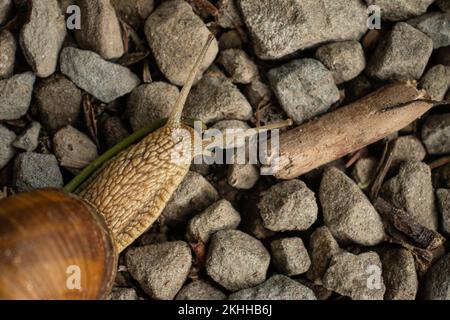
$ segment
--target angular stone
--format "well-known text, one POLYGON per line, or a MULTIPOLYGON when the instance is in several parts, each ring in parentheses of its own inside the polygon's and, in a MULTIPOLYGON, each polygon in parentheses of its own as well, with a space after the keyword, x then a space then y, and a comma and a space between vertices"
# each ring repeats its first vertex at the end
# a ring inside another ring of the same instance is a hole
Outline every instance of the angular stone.
POLYGON ((17 151, 13 148, 12 143, 15 141, 16 137, 15 132, 11 131, 4 126, 0 124, 0 170, 15 156, 16 152, 17 151))
POLYGON ((438 155, 450 153, 450 112, 449 114, 433 115, 429 116, 425 121, 422 128, 422 140, 426 147, 429 154, 438 155))
POLYGON ((26 114, 30 105, 35 78, 34 74, 30 72, 26 72, 21 74, 17 74, 8 79, 0 80, 0 120, 14 120, 19 118, 26 114))
POLYGON ((425 148, 421 142, 416 136, 412 135, 407 135, 409 136, 404 136, 397 138, 395 147, 393 151, 392 158, 392 167, 397 168, 405 161, 423 161, 427 154, 425 148))
POLYGON ((140 29, 141 27, 154 9, 154 0, 111 0, 111 3, 115 9, 119 17, 126 22, 136 29, 140 29))
POLYGON ((38 146, 39 141, 38 141, 41 128, 41 127, 40 123, 36 122, 32 122, 32 124, 14 141, 13 146, 16 148, 30 152, 34 151, 38 146))
POLYGON ((427 72, 421 80, 420 83, 421 87, 427 91, 432 100, 439 101, 443 100, 446 94, 450 88, 450 66, 437 65, 428 70, 427 72))
POLYGON ((4 31, 0 31, 0 79, 8 78, 13 74, 15 62, 15 57, 16 53, 17 45, 16 41, 12 33, 7 30, 2 30, 4 31))
POLYGON ((446 254, 436 263, 430 268, 427 274, 425 282, 425 286, 423 295, 424 299, 429 300, 450 300, 450 254, 446 254))
POLYGON ((450 45, 450 17, 448 14, 439 12, 431 12, 423 15, 414 19, 408 20, 407 22, 430 37, 433 41, 434 49, 445 47, 450 45))
POLYGON ((258 69, 256 65, 244 51, 240 49, 228 49, 222 51, 219 57, 218 61, 225 69, 227 73, 231 78, 234 83, 249 84, 254 78, 258 76, 258 69))
POLYGON ((289 238, 282 238, 271 242, 271 253, 274 265, 279 272, 288 276, 293 276, 302 274, 308 271, 311 265, 311 260, 301 238, 297 237, 293 237, 289 238))
POLYGON ((260 171, 255 165, 251 164, 234 164, 229 166, 227 178, 228 184, 234 188, 242 190, 247 190, 251 189, 255 186, 258 181, 260 177, 260 171))
POLYGON ((435 0, 366 0, 367 5, 375 5, 381 7, 381 16, 383 20, 394 21, 400 21, 414 17, 422 14, 426 12, 428 8, 435 0))

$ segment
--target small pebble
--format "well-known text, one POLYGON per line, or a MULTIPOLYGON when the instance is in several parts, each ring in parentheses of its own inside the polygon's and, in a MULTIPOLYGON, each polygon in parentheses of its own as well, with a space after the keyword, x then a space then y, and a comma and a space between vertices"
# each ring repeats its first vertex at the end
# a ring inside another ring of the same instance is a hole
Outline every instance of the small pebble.
POLYGON ((441 217, 440 222, 441 220, 441 224, 442 230, 445 234, 450 235, 450 189, 439 189, 436 191, 438 207, 441 217))
POLYGON ((393 28, 389 34, 384 37, 378 45, 368 64, 367 73, 371 76, 383 81, 390 80, 397 80, 401 81, 410 80, 416 80, 420 78, 424 71, 433 50, 433 41, 426 35, 417 29, 408 24, 403 22, 398 22, 393 28))
POLYGON ((63 178, 56 157, 52 154, 43 154, 33 153, 22 153, 17 156, 15 160, 13 183, 14 187, 16 187, 19 192, 24 192, 44 188, 61 188, 63 185, 63 178))
POLYGON ((139 300, 139 298, 135 289, 131 288, 113 288, 113 289, 110 296, 110 300, 117 301, 137 300, 139 300))
POLYGON ((422 128, 422 140, 429 154, 438 155, 450 153, 450 112, 449 114, 433 115, 428 117, 425 121, 422 128))
POLYGON ((10 17, 13 10, 14 6, 13 0, 0 0, 0 25, 2 25, 7 22, 10 17))
POLYGON ((423 77, 420 82, 421 87, 426 90, 432 100, 439 101, 443 100, 446 94, 450 88, 450 66, 436 65, 429 70, 423 77))
POLYGON ((130 123, 134 132, 153 122, 154 121, 169 117, 179 95, 179 89, 175 86, 165 82, 153 82, 149 84, 144 84, 134 89, 130 95, 128 100, 127 109, 130 119, 130 123))
POLYGON ((302 59, 293 61, 280 67, 270 70, 268 76, 271 85, 282 107, 289 117, 293 119, 296 124, 300 124, 318 115, 326 112, 333 104, 339 100, 340 95, 332 74, 322 63, 314 59, 302 59))
POLYGON ((102 135, 107 147, 110 148, 122 141, 130 135, 130 133, 125 126, 120 118, 116 116, 112 116, 104 115, 101 119, 100 124, 102 135))
POLYGON ((295 179, 293 180, 282 182, 273 186, 269 189, 261 194, 260 202, 257 205, 259 209, 265 228, 274 231, 283 231, 294 230, 301 231, 306 230, 317 220, 318 208, 314 193, 308 188, 304 182, 295 179))
POLYGON ((311 289, 292 279, 283 275, 274 275, 263 283, 255 287, 249 289, 245 289, 232 294, 229 296, 229 300, 301 300, 316 300, 316 297, 314 293, 311 289))
POLYGON ((7 30, 2 30, 4 31, 0 31, 0 79, 4 79, 12 76, 14 70, 15 58, 16 53, 17 45, 16 41, 12 33, 7 30))
POLYGON ((41 126, 39 122, 32 122, 30 126, 14 141, 13 146, 16 148, 26 151, 31 152, 35 150, 38 147, 39 141, 38 142, 40 132, 41 130, 41 126))
POLYGON ((392 159, 392 167, 397 169, 403 162, 408 161, 423 161, 427 154, 425 148, 420 140, 416 137, 412 135, 407 135, 409 136, 404 136, 397 138, 395 146, 393 150, 392 159))
MULTIPOLYGON (((149 44, 160 70, 171 83, 181 86, 186 82, 188 76, 208 37, 211 33, 201 19, 193 12, 192 8, 187 2, 180 0, 170 0, 162 2, 155 11, 149 17, 145 25, 145 33, 149 44)), ((214 39, 202 64, 197 80, 201 78, 201 74, 210 66, 215 59, 218 52, 218 42, 214 39)))
POLYGON ((30 0, 30 12, 27 20, 20 33, 20 42, 24 55, 38 77, 45 78, 49 76, 55 72, 57 65, 59 53, 66 35, 66 24, 57 0, 30 0))
POLYGON ((340 84, 353 79, 359 75, 366 67, 366 62, 363 49, 361 45, 358 41, 345 41, 341 42, 330 43, 320 47, 316 52, 315 57, 318 60, 333 73, 336 84, 340 84))
POLYGON ((15 141, 16 137, 15 132, 11 131, 1 124, 0 125, 0 170, 15 156, 16 152, 17 151, 13 148, 12 143, 15 141))
POLYGON ((233 48, 242 48, 242 41, 241 37, 237 31, 235 30, 231 30, 222 34, 220 38, 219 39, 219 46, 220 50, 225 50, 233 48))
POLYGON ((234 188, 242 190, 247 190, 251 189, 255 186, 258 181, 260 177, 260 171, 255 165, 251 164, 234 164, 229 166, 227 180, 228 178, 228 184, 234 188))
POLYGON ((369 252, 356 255, 347 252, 343 252, 334 256, 331 260, 330 265, 324 276, 323 281, 325 287, 336 292, 341 295, 348 297, 354 300, 382 300, 386 289, 382 277, 382 265, 379 256, 374 252, 369 252))
POLYGON ((289 238, 284 238, 272 241, 270 245, 273 263, 277 271, 288 276, 293 276, 302 274, 308 271, 311 265, 311 260, 301 238, 297 237, 293 237, 289 238))
POLYGON ((250 84, 246 86, 245 90, 245 94, 248 100, 252 106, 256 109, 261 108, 261 104, 265 102, 269 102, 273 94, 269 85, 266 84, 258 77, 254 78, 250 84))
POLYGON ((382 221, 380 216, 366 196, 358 187, 354 181, 347 176, 341 171, 335 168, 330 168, 324 173, 320 188, 320 201, 322 206, 325 225, 329 228, 331 232, 336 239, 344 244, 351 242, 366 246, 373 246, 378 244, 383 241, 385 235, 382 221))
POLYGON ((436 263, 431 267, 427 273, 424 291, 423 298, 427 300, 450 300, 450 255, 449 253, 444 256, 436 263))
POLYGON ((228 230, 237 228, 241 221, 240 214, 233 207, 229 201, 225 200, 221 200, 209 206, 205 211, 195 216, 189 221, 187 228, 187 239, 194 243, 200 240, 206 244, 214 233, 221 230, 228 230))
POLYGON ((357 184, 360 189, 364 190, 370 187, 377 173, 378 161, 375 157, 368 157, 366 158, 362 158, 357 161, 354 166, 351 176, 357 184))
POLYGON ((266 280, 266 273, 268 269, 270 261, 270 254, 260 241, 241 231, 235 230, 223 230, 215 233, 212 237, 208 252, 206 263, 206 269, 207 273, 212 279, 225 288, 230 291, 236 291, 256 286, 266 280))
POLYGON ((383 20, 394 21, 400 21, 418 16, 426 12, 428 8, 435 0, 395 0, 397 1, 389 0, 366 0, 367 5, 375 5, 381 7, 381 17, 383 20))
POLYGON ((192 263, 192 258, 191 251, 187 243, 180 241, 166 242, 161 244, 130 248, 125 253, 126 263, 129 271, 133 278, 139 283, 142 288, 151 298, 159 300, 172 300, 182 287, 188 276, 192 263))
POLYGON ((138 77, 127 68, 120 65, 114 64, 104 60, 96 53, 69 47, 62 49, 60 61, 61 67, 61 72, 72 80, 75 84, 103 102, 108 103, 130 92, 139 85, 140 81, 138 77))
POLYGON ((225 69, 227 73, 231 78, 234 83, 249 84, 254 78, 258 76, 258 69, 256 65, 244 51, 240 49, 229 49, 221 51, 218 61, 225 69))
POLYGON ((30 72, 27 72, 15 75, 10 78, 4 80, 0 80, 0 120, 13 120, 18 119, 27 113, 32 97, 32 92, 35 80, 34 74, 30 72))
POLYGON ((124 49, 120 25, 114 8, 110 0, 77 0, 77 4, 81 10, 81 22, 82 28, 75 31, 75 34, 77 41, 83 49, 91 50, 96 52, 103 58, 107 60, 119 58, 124 54, 124 49))
POLYGON ((153 11, 155 6, 154 0, 111 0, 111 3, 115 9, 118 16, 124 21, 137 30, 141 28, 146 20, 153 11))
POLYGON ((214 300, 226 300, 227 298, 226 294, 212 285, 207 282, 202 280, 197 280, 199 281, 194 281, 186 285, 180 290, 175 299, 176 300, 195 300, 199 301, 214 300))
POLYGON ((430 12, 411 20, 406 21, 416 28, 424 33, 432 39, 433 43, 434 49, 437 49, 441 47, 445 47, 450 45, 450 17, 448 14, 439 12, 430 12))

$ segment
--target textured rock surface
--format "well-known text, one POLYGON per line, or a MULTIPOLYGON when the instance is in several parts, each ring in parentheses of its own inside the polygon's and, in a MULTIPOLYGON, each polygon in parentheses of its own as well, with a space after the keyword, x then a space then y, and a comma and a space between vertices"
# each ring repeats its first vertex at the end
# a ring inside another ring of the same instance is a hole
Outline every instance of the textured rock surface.
POLYGON ((15 156, 16 152, 17 151, 13 148, 12 143, 15 141, 16 137, 15 133, 11 131, 7 128, 4 126, 0 124, 0 169, 1 169, 15 156))
POLYGON ((447 254, 439 260, 432 268, 430 268, 427 274, 423 296, 426 300, 450 300, 450 254, 447 254))
POLYGON ((272 241, 270 245, 271 245, 271 252, 273 261, 275 268, 281 273, 290 276, 298 275, 307 272, 311 265, 311 260, 301 238, 295 237, 289 238, 284 238, 272 241))
POLYGON ((13 35, 8 30, 0 31, 0 79, 8 78, 12 75, 14 68, 17 45, 16 41, 13 35))
POLYGON ((251 189, 255 186, 258 181, 260 177, 260 171, 255 165, 251 164, 244 164, 242 165, 238 164, 234 164, 229 167, 228 172, 228 184, 234 188, 239 189, 246 190, 251 189))
POLYGON ((12 120, 17 119, 25 115, 30 105, 32 96, 32 92, 35 80, 35 76, 30 72, 19 74, 17 74, 5 80, 0 80, 0 120, 12 120))
POLYGON ((427 72, 421 80, 420 83, 421 87, 427 91, 432 100, 439 101, 444 99, 445 95, 450 88, 450 66, 437 65, 428 70, 427 72))
POLYGON ((132 288, 114 288, 110 295, 110 300, 119 301, 135 300, 139 300, 136 290, 132 288))
POLYGON ((392 166, 397 169, 403 162, 408 161, 422 161, 426 158, 427 153, 422 143, 418 138, 413 135, 403 136, 398 138, 392 154, 392 166))
POLYGON ((439 211, 441 215, 441 226, 442 230, 445 234, 450 235, 450 189, 438 189, 436 192, 439 211))
POLYGON ((414 19, 408 21, 409 25, 410 24, 430 37, 433 41, 434 49, 445 47, 450 45, 450 17, 448 14, 439 12, 431 12, 423 15, 414 19))
POLYGON ((176 300, 226 300, 227 296, 220 290, 213 286, 207 282, 202 280, 198 280, 190 283, 184 286, 179 292, 176 297, 176 300))
POLYGON ((234 83, 238 83, 247 84, 251 82, 254 78, 258 76, 258 69, 256 65, 250 58, 244 50, 238 49, 228 49, 222 51, 219 57, 218 61, 225 69, 227 73, 231 78, 234 83))
POLYGON ((395 21, 399 21, 418 16, 426 12, 429 5, 433 3, 436 0, 365 0, 368 5, 378 5, 381 9, 381 16, 383 20, 395 21))
POLYGON ((111 3, 115 9, 118 16, 133 27, 139 29, 154 9, 154 0, 111 0, 111 3))
POLYGON ((41 127, 40 123, 36 122, 32 122, 30 126, 14 141, 13 146, 16 148, 30 152, 34 151, 38 146, 39 140, 38 142, 40 131, 41 131, 41 127))
POLYGON ((450 114, 442 114, 440 115, 434 115, 430 116, 426 119, 422 128, 422 139, 427 149, 430 154, 445 154, 450 153, 450 114))
POLYGON ((360 159, 356 162, 351 174, 352 179, 356 182, 359 188, 364 190, 371 186, 371 184, 375 178, 377 172, 378 160, 373 157, 368 157, 360 159))

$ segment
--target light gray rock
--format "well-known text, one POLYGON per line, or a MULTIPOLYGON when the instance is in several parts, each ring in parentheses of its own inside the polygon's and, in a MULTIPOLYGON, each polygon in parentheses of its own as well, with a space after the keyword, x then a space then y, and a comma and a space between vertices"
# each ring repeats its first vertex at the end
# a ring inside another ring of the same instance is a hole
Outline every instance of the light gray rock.
POLYGON ((10 78, 4 80, 0 80, 0 120, 14 120, 19 118, 26 114, 30 105, 35 78, 34 74, 30 72, 26 72, 24 73, 15 75, 10 78))
MULTIPOLYGON (((150 47, 154 55, 159 68, 169 81, 176 85, 183 85, 186 81, 191 69, 199 55, 210 34, 210 32, 204 23, 193 11, 191 6, 183 0, 169 0, 161 3, 155 11, 149 17, 145 25, 145 33, 150 47), (167 36, 172 34, 177 35, 176 37, 167 36)), ((202 64, 197 80, 201 78, 202 73, 212 64, 218 52, 218 42, 214 39, 202 64)))
POLYGON ((271 242, 271 254, 273 261, 273 263, 277 271, 288 276, 293 276, 302 274, 308 271, 311 265, 311 260, 301 238, 297 237, 291 237, 289 238, 282 238, 271 242))
POLYGON ((251 189, 255 186, 258 181, 260 177, 260 171, 255 165, 251 164, 234 164, 230 166, 229 165, 227 178, 228 184, 234 188, 242 190, 247 190, 251 189))
POLYGON ((197 280, 199 281, 194 281, 186 285, 180 290, 175 299, 176 300, 198 300, 202 301, 209 300, 226 300, 227 298, 226 294, 209 283, 203 280, 197 280))
POLYGON ((418 288, 418 279, 415 264, 415 260, 411 252, 405 249, 402 248, 398 249, 388 249, 381 253, 381 258, 383 269, 383 277, 386 290, 384 298, 387 300, 415 300, 418 288))
POLYGON ((349 297, 354 300, 383 300, 383 298, 386 288, 383 282, 382 273, 382 265, 379 256, 374 252, 369 252, 356 255, 347 252, 343 252, 334 256, 331 260, 330 265, 324 276, 323 280, 324 286, 328 289, 336 292, 341 295, 349 297))
POLYGON ((390 33, 382 38, 368 64, 367 73, 371 76, 383 81, 390 80, 416 80, 421 77, 432 53, 433 47, 433 41, 426 35, 422 32, 408 24, 403 22, 399 22, 393 28, 390 33))
POLYGON ((12 33, 7 30, 2 30, 4 31, 0 31, 0 79, 8 78, 8 77, 12 76, 14 70, 15 60, 17 45, 16 41, 12 33))
POLYGON ((408 161, 423 161, 427 154, 425 148, 420 140, 416 136, 412 135, 407 135, 409 136, 404 136, 397 138, 395 146, 393 150, 392 159, 392 168, 398 168, 403 162, 408 161))
POLYGON ((448 14, 439 12, 431 12, 423 15, 414 19, 408 20, 407 22, 430 37, 433 41, 434 49, 445 47, 450 45, 450 17, 448 14))
POLYGON ((128 249, 125 253, 125 258, 128 269, 133 278, 139 283, 142 288, 151 298, 161 300, 172 300, 182 287, 188 276, 192 263, 192 258, 191 251, 187 243, 180 241, 168 242, 159 244, 133 248, 128 249))
POLYGON ((241 221, 240 214, 233 207, 229 201, 225 200, 220 200, 207 208, 207 209, 200 214, 195 216, 189 221, 187 229, 187 238, 194 243, 199 240, 206 244, 209 240, 212 234, 220 230, 236 229, 241 221))
POLYGON ((114 64, 104 60, 96 53, 69 47, 62 49, 60 60, 61 68, 61 72, 72 80, 75 84, 103 102, 108 103, 130 92, 139 85, 140 81, 138 77, 127 68, 120 65, 114 64))
POLYGON ((238 5, 241 9, 242 17, 248 28, 257 55, 262 59, 279 59, 294 53, 299 50, 303 50, 325 42, 348 40, 357 40, 367 31, 367 9, 362 2, 357 0, 339 1, 327 0, 321 1, 319 10, 315 0, 298 1, 294 0, 283 1, 271 0, 238 0, 238 5))
POLYGON ((242 290, 232 294, 229 296, 229 300, 316 300, 316 297, 314 293, 311 289, 288 277, 281 275, 274 275, 263 283, 253 288, 242 290))
POLYGON ((13 146, 16 148, 30 152, 34 151, 38 146, 39 141, 38 141, 41 128, 41 126, 39 122, 32 122, 30 126, 14 141, 13 146))
POLYGON ((13 148, 12 143, 15 141, 16 137, 15 132, 11 131, 4 126, 0 124, 0 170, 15 156, 16 152, 17 151, 13 148))
POLYGON ((426 300, 450 300, 450 254, 447 254, 444 256, 430 268, 427 274, 425 282, 425 286, 423 295, 426 300))
POLYGON ((270 70, 268 76, 271 85, 282 107, 289 117, 293 119, 295 123, 299 124, 327 111, 333 104, 339 100, 339 91, 334 81, 333 75, 329 70, 324 67, 322 63, 314 59, 302 59, 293 61, 280 67, 270 70))
POLYGON ((28 62, 31 66, 35 74, 39 77, 46 78, 55 72, 57 65, 59 53, 66 35, 66 24, 57 0, 30 0, 30 11, 28 20, 22 28, 20 34, 20 43, 23 52, 28 62))
POLYGON ((435 199, 431 178, 431 171, 429 166, 424 163, 416 161, 407 161, 401 165, 398 175, 388 180, 383 186, 381 192, 382 197, 391 202, 396 207, 405 210, 414 221, 432 230, 437 230, 438 224, 437 214, 434 203, 435 199))
POLYGON ((413 17, 418 16, 426 12, 428 8, 435 0, 366 0, 367 5, 375 5, 381 7, 381 17, 383 20, 394 21, 400 21, 408 19, 413 17))
POLYGON ((0 0, 0 25, 1 25, 7 22, 10 17, 13 10, 14 6, 13 0, 0 0))
POLYGON ((436 192, 438 206, 441 217, 440 222, 441 220, 441 226, 442 230, 445 234, 450 235, 450 189, 437 189, 436 192))
POLYGON ((199 119, 207 124, 211 124, 223 120, 248 120, 253 116, 253 111, 249 103, 240 91, 231 81, 220 72, 215 70, 212 70, 207 72, 194 88, 188 98, 183 115, 187 118, 199 119))
POLYGON ((24 192, 36 189, 52 187, 55 188, 61 188, 63 185, 63 178, 56 158, 53 154, 22 153, 16 157, 15 162, 13 180, 13 185, 17 188, 19 192, 24 192))
POLYGON ((213 280, 221 285, 228 290, 235 291, 253 287, 265 281, 270 259, 269 253, 260 241, 238 230, 222 230, 214 234, 211 239, 206 262, 206 269, 207 273, 213 280))
POLYGON ((77 0, 77 4, 81 10, 81 22, 82 28, 75 30, 75 34, 78 44, 84 49, 91 50, 98 53, 103 58, 107 60, 121 57, 124 53, 123 38, 122 40, 121 28, 114 8, 110 0, 98 0, 94 1, 90 0, 77 0))
POLYGON ((254 78, 258 76, 258 69, 256 65, 250 58, 244 50, 240 49, 228 49, 222 51, 219 56, 218 61, 225 69, 227 73, 231 78, 234 83, 249 84, 254 78))
POLYGON ((450 153, 450 112, 449 114, 435 115, 429 116, 425 121, 422 128, 422 140, 426 147, 429 154, 437 155, 450 153))
POLYGON ((261 194, 261 198, 257 205, 265 227, 266 228, 273 231, 283 231, 294 230, 301 231, 306 230, 317 220, 318 208, 314 192, 309 189, 304 182, 297 180, 289 180, 273 186, 269 189, 261 194))
POLYGON ((120 301, 135 300, 139 300, 139 298, 135 289, 131 288, 113 288, 109 299, 115 301, 120 301))
POLYGON ((371 157, 365 157, 367 158, 362 158, 357 161, 354 166, 352 170, 351 176, 357 184, 359 188, 364 190, 371 186, 372 183, 375 178, 377 172, 378 162, 377 158, 371 157))
POLYGON ((366 62, 364 52, 361 44, 357 41, 344 41, 340 42, 336 42, 324 45, 317 49, 314 57, 318 60, 333 73, 336 84, 340 84, 355 78, 366 68, 366 62))
POLYGON ((340 242, 345 243, 354 243, 366 246, 373 246, 378 244, 383 241, 385 235, 382 220, 378 213, 364 194, 352 180, 341 171, 335 168, 330 168, 324 173, 320 188, 320 202, 322 206, 325 225, 329 228, 334 237, 340 242))
POLYGON ((127 106, 127 111, 129 115, 131 125, 134 131, 138 130, 154 121, 169 117, 179 95, 179 89, 175 86, 165 82, 153 82, 149 84, 144 84, 134 89, 130 95, 127 106))
POLYGON ((154 0, 111 0, 111 3, 115 9, 118 16, 137 30, 141 28, 145 21, 148 17, 153 11, 155 6, 154 0))
POLYGON ((421 87, 427 91, 432 100, 439 101, 443 100, 446 94, 450 88, 450 66, 441 65, 437 65, 430 68, 427 72, 422 78, 420 82, 421 87))

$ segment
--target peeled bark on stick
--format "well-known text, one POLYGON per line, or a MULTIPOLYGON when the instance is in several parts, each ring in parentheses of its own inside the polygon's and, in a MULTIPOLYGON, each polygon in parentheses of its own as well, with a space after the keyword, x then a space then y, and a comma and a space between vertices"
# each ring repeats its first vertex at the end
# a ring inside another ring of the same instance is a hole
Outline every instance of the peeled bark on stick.
POLYGON ((388 85, 369 95, 349 105, 340 108, 335 111, 322 116, 284 133, 280 134, 280 156, 277 163, 273 164, 275 177, 281 179, 290 179, 295 178, 314 169, 373 143, 405 127, 431 109, 435 104, 431 101, 424 100, 427 95, 425 91, 417 89, 416 83, 409 82, 388 85))

